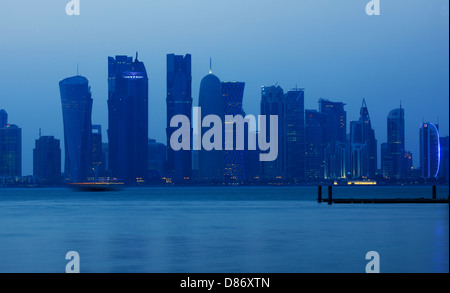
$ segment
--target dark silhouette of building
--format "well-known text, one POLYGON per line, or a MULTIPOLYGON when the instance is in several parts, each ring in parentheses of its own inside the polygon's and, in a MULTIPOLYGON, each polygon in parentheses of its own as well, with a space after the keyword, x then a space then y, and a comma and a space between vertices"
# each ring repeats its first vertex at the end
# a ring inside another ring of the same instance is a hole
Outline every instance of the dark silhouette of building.
POLYGON ((148 139, 148 171, 151 175, 152 179, 159 179, 159 180, 163 177, 167 154, 167 150, 166 146, 162 143, 158 143, 153 139, 148 139))
POLYGON ((92 128, 92 169, 95 179, 96 180, 97 180, 99 176, 103 176, 104 174, 103 156, 102 143, 102 132, 101 125, 93 125, 92 128))
POLYGON ((326 115, 315 110, 305 110, 305 138, 306 142, 305 161, 305 167, 306 177, 307 181, 320 181, 324 179, 324 155, 325 137, 326 115))
MULTIPOLYGON (((215 115, 222 119, 221 125, 216 126, 221 128, 221 137, 222 139, 221 150, 216 149, 206 150, 204 144, 198 155, 198 175, 199 181, 208 182, 222 182, 224 178, 224 157, 223 144, 224 114, 224 109, 222 91, 222 84, 217 76, 211 73, 211 72, 203 78, 200 85, 199 100, 199 106, 201 109, 201 116, 200 123, 204 122, 204 118, 209 115, 215 115)), ((206 127, 202 127, 200 139, 204 140, 204 135, 212 128, 206 127)), ((221 138, 219 137, 212 137, 211 141, 215 141, 221 138)), ((210 127, 214 127, 212 123, 210 127)))
POLYGON ((33 151, 33 175, 41 184, 46 185, 57 185, 61 183, 61 155, 60 140, 56 139, 52 136, 41 136, 35 142, 35 147, 33 151))
POLYGON ((387 154, 384 158, 384 168, 383 172, 385 177, 393 179, 403 179, 406 177, 406 173, 404 160, 405 144, 405 130, 404 109, 400 107, 400 108, 392 110, 389 114, 387 120, 387 154))
POLYGON ((352 178, 358 179, 375 178, 377 167, 377 141, 375 137, 374 129, 372 127, 371 121, 365 100, 363 98, 363 101, 360 112, 360 117, 358 121, 352 121, 350 124, 350 158, 351 166, 350 170, 352 178))
MULTIPOLYGON (((167 126, 166 130, 167 140, 167 176, 172 178, 176 182, 190 180, 192 176, 192 147, 188 150, 180 150, 176 151, 171 148, 170 139, 174 131, 178 129, 177 127, 170 127, 170 122, 173 117, 177 115, 184 115, 192 122, 192 95, 191 54, 181 55, 167 54, 167 97, 166 101, 167 107, 167 126)), ((191 141, 193 132, 191 126, 190 137, 191 141)))
MULTIPOLYGON (((224 179, 229 182, 241 182, 245 181, 246 177, 244 165, 244 150, 237 150, 236 142, 238 138, 238 133, 235 123, 232 129, 224 129, 225 133, 225 137, 233 137, 233 150, 224 150, 224 179), (226 133, 231 131, 233 133, 226 133)), ((222 90, 224 110, 224 115, 229 115, 233 116, 240 115, 246 117, 242 107, 245 84, 244 82, 222 82, 222 90)), ((244 137, 240 137, 245 145, 246 137, 246 129, 248 132, 248 128, 244 127, 244 137)))
POLYGON ((438 126, 432 123, 422 123, 420 129, 420 167, 423 178, 438 178, 440 166, 440 158, 441 154, 440 147, 440 138, 439 133, 438 126))
POLYGON ((62 105, 62 109, 64 125, 65 164, 65 180, 69 182, 85 182, 89 176, 92 176, 92 158, 91 139, 92 127, 91 118, 93 101, 91 97, 91 90, 87 78, 80 76, 75 76, 63 80, 59 83, 62 105))
POLYGON ((404 158, 403 162, 404 164, 405 174, 405 178, 410 178, 411 173, 413 170, 413 156, 411 152, 407 151, 406 150, 403 154, 404 158))
POLYGON ((104 174, 101 175, 104 177, 110 177, 109 162, 109 143, 104 143, 103 141, 102 146, 102 163, 104 174))
POLYGON ((388 154, 388 147, 387 143, 382 143, 380 146, 380 153, 381 157, 380 161, 381 165, 381 170, 384 177, 384 172, 386 169, 385 163, 388 161, 384 158, 386 158, 388 154))
POLYGON ((347 178, 347 169, 348 153, 346 129, 346 112, 344 109, 345 104, 341 102, 333 102, 323 99, 319 99, 319 112, 326 115, 325 140, 326 145, 324 153, 325 163, 325 179, 340 179, 347 178))
POLYGON ((123 181, 128 184, 134 184, 142 182, 147 174, 148 160, 148 78, 144 64, 136 58, 133 62, 132 57, 122 56, 108 57, 108 107, 109 115, 108 120, 109 166, 113 177, 123 181))
POLYGON ((304 89, 294 89, 286 93, 286 117, 285 121, 286 125, 285 127, 286 131, 286 175, 288 180, 293 181, 297 183, 305 181, 305 121, 304 98, 304 89))
MULTIPOLYGON (((261 115, 266 116, 266 138, 270 136, 270 115, 274 115, 278 117, 278 156, 276 160, 272 161, 267 161, 261 162, 261 175, 264 180, 286 180, 287 162, 286 126, 286 97, 283 90, 280 86, 271 86, 267 87, 263 86, 261 92, 261 115)), ((261 153, 265 153, 262 150, 261 153)))
POLYGON ((254 135, 256 142, 258 141, 258 132, 255 130, 250 130, 246 125, 245 133, 246 137, 245 138, 244 163, 245 176, 246 181, 251 182, 259 181, 261 174, 260 157, 259 159, 260 151, 257 142, 256 144, 256 148, 257 149, 253 150, 249 148, 248 137, 254 135))
POLYGON ((0 112, 0 128, 2 128, 6 127, 8 119, 8 115, 6 111, 3 109, 1 109, 0 112))
POLYGON ((15 177, 21 177, 22 173, 22 129, 17 126, 18 125, 7 124, 7 119, 5 127, 0 128, 0 176, 15 177))

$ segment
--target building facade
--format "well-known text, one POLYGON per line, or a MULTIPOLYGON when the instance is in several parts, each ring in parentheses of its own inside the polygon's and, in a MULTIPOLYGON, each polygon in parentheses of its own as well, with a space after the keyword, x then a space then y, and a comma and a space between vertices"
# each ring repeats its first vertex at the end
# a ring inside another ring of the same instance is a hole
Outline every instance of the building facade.
POLYGON ((389 114, 387 120, 387 154, 384 159, 384 166, 389 168, 385 168, 384 172, 384 176, 391 179, 401 179, 405 178, 406 174, 405 165, 403 160, 405 149, 405 130, 404 109, 400 107, 400 108, 392 110, 389 114))
POLYGON ((35 147, 33 151, 33 175, 37 181, 44 185, 57 185, 61 183, 61 155, 60 140, 56 139, 52 136, 42 136, 35 141, 35 147))
MULTIPOLYGON (((284 181, 287 180, 287 155, 286 132, 287 134, 286 125, 286 114, 287 110, 286 101, 286 97, 283 90, 280 86, 271 86, 267 87, 263 86, 261 90, 261 109, 260 111, 261 115, 266 116, 266 131, 267 133, 266 137, 270 137, 270 115, 278 116, 278 156, 276 160, 268 162, 261 162, 261 175, 264 180, 280 180, 284 181)), ((262 150, 261 153, 265 153, 262 150)))
POLYGON ((10 124, 6 124, 4 128, 0 128, 0 176, 11 177, 18 177, 22 176, 22 129, 15 125, 10 124))
POLYGON ((201 134, 198 138, 203 141, 205 138, 205 134, 207 134, 206 138, 213 142, 220 142, 220 148, 208 150, 204 148, 204 143, 198 145, 203 145, 198 154, 198 180, 201 182, 211 183, 212 182, 222 182, 224 179, 224 132, 224 109, 222 88, 222 84, 218 77, 210 72, 210 73, 203 78, 200 85, 199 98, 199 106, 201 109, 199 123, 205 123, 204 118, 210 115, 215 115, 222 119, 219 121, 215 121, 221 125, 214 125, 214 123, 203 124, 204 127, 201 128, 201 134), (215 134, 210 137, 209 135, 213 127, 216 129, 220 129, 220 133, 215 134))
MULTIPOLYGON (((225 137, 233 137, 233 150, 224 150, 224 181, 240 183, 245 181, 246 177, 244 165, 244 150, 237 150, 237 144, 236 146, 237 136, 236 125, 233 125, 233 128, 224 128, 225 137)), ((222 91, 224 110, 224 115, 230 115, 232 116, 241 115, 245 118, 245 114, 242 107, 245 84, 244 82, 222 82, 222 91)), ((241 137, 242 138, 245 142, 246 137, 241 137)), ((244 130, 244 135, 247 133, 244 130)))
POLYGON ((422 123, 420 127, 420 166, 422 178, 438 178, 440 170, 440 165, 441 161, 440 159, 441 153, 440 146, 441 148, 438 126, 432 123, 422 123))
POLYGON ((108 57, 108 112, 109 167, 113 177, 119 180, 123 180, 127 184, 134 184, 142 182, 147 177, 148 161, 148 78, 144 63, 139 61, 137 57, 133 62, 132 57, 124 56, 108 57))
POLYGON ((307 181, 320 181, 324 179, 324 158, 325 136, 326 115, 315 110, 305 110, 305 139, 306 143, 305 158, 305 175, 307 181))
POLYGON ((326 116, 325 137, 325 148, 324 152, 325 164, 324 169, 325 179, 343 179, 347 178, 348 152, 346 128, 347 122, 346 123, 347 115, 344 109, 345 104, 341 102, 334 102, 324 99, 319 99, 319 112, 326 116))
POLYGON ((349 146, 351 154, 350 155, 350 167, 349 169, 351 177, 355 179, 360 179, 375 178, 377 167, 377 141, 375 137, 375 133, 372 127, 371 121, 365 99, 363 101, 360 112, 360 117, 358 121, 352 121, 350 124, 350 137, 349 146))
MULTIPOLYGON (((173 117, 177 115, 184 115, 192 122, 192 93, 191 54, 181 55, 167 54, 167 97, 166 101, 167 109, 167 126, 166 130, 167 140, 167 172, 166 176, 171 177, 174 182, 191 181, 192 173, 192 149, 175 151, 170 147, 170 138, 177 127, 170 127, 170 122, 173 117)), ((191 142, 193 133, 191 125, 190 136, 191 142)))
POLYGON ((92 127, 91 118, 93 101, 91 97, 91 91, 87 78, 82 76, 75 76, 62 80, 59 84, 61 97, 64 128, 65 163, 64 170, 65 181, 74 183, 86 181, 92 174, 92 127))
POLYGON ((297 183, 302 183, 305 179, 305 111, 304 107, 305 91, 304 89, 294 89, 286 93, 286 156, 286 172, 287 180, 297 183))

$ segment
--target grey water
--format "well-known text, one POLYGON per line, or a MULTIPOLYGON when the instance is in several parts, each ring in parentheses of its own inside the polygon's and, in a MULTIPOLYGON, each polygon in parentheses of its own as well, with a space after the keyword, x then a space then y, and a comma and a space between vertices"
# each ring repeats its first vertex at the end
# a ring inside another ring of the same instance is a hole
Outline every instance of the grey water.
MULTIPOLYGON (((336 273, 364 273, 367 262, 365 258, 367 251, 378 251, 380 258, 380 272, 385 273, 449 273, 449 204, 333 204, 317 203, 317 187, 250 187, 178 188, 129 188, 113 192, 79 192, 64 188, 0 189, 0 273, 64 273, 67 262, 65 256, 68 251, 77 251, 80 256, 80 273, 336 273)), ((431 187, 334 187, 334 198, 400 198, 431 197, 431 187)), ((438 187, 438 197, 448 198, 448 186, 438 187)))

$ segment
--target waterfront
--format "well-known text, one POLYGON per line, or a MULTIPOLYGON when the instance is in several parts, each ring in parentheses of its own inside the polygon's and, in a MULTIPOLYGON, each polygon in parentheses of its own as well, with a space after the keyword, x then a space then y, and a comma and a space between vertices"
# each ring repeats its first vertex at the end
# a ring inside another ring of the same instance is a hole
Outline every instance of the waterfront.
MULTIPOLYGON (((0 189, 0 272, 64 272, 66 263, 65 254, 72 249, 80 253, 81 272, 138 272, 185 273, 208 272, 235 273, 292 273, 365 272, 365 253, 373 250, 380 253, 382 272, 414 273, 419 272, 449 272, 449 247, 448 204, 415 204, 377 205, 363 204, 330 206, 317 203, 317 191, 315 187, 279 187, 193 188, 130 188, 114 192, 84 193, 66 189, 0 189)), ((335 187, 333 195, 337 198, 351 197, 356 198, 394 198, 431 197, 431 186, 414 187, 335 187)), ((438 197, 448 197, 448 186, 438 188, 438 197)))

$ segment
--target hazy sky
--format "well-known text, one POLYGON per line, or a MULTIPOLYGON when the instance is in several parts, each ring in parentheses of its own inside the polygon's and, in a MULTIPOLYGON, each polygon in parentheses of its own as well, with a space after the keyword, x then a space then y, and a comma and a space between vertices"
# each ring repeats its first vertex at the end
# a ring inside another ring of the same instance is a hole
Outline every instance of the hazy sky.
POLYGON ((149 77, 149 137, 165 143, 166 53, 192 54, 193 91, 194 105, 198 103, 200 79, 209 72, 209 57, 213 57, 213 72, 223 81, 245 81, 244 110, 249 114, 259 115, 260 86, 278 83, 286 91, 296 86, 305 88, 305 109, 318 109, 318 98, 345 102, 349 121, 358 119, 362 98, 366 99, 379 144, 386 141, 386 118, 390 110, 399 106, 401 99, 406 118, 406 148, 414 153, 414 166, 418 166, 419 126, 423 119, 435 123, 439 117, 441 135, 449 135, 449 0, 381 0, 381 16, 366 16, 365 7, 369 0, 132 0, 125 1, 101 0, 81 0, 81 16, 66 16, 65 7, 69 0, 0 0, 0 109, 5 109, 9 115, 9 123, 19 125, 23 130, 23 175, 32 175, 32 152, 41 127, 43 135, 52 135, 61 140, 63 150, 63 124, 58 82, 67 77, 75 75, 78 62, 80 73, 89 79, 94 101, 92 122, 102 124, 105 142, 108 115, 107 110, 107 57, 122 54, 134 56, 139 50, 139 59, 145 63, 149 77))

